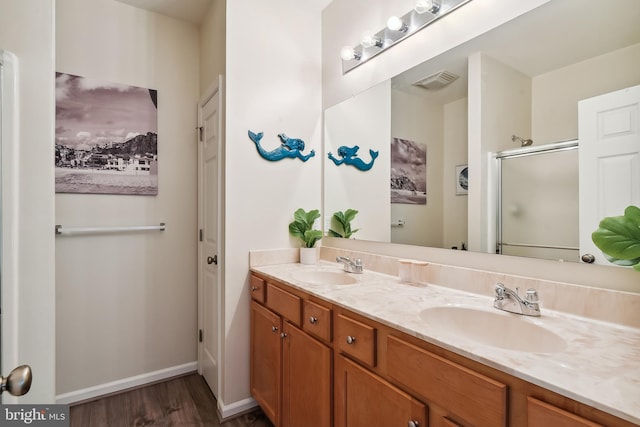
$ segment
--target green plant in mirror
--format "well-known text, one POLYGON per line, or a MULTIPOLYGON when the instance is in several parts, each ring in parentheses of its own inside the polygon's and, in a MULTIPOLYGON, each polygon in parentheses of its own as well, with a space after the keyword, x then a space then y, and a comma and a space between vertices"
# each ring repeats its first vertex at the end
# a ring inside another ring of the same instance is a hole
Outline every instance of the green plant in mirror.
POLYGON ((592 239, 594 243, 603 253, 609 262, 623 266, 632 266, 635 270, 640 272, 640 208, 636 206, 628 206, 625 210, 623 216, 610 217, 606 217, 600 222, 598 230, 592 233, 592 239))
POLYGON ((321 230, 314 230, 313 227, 315 222, 320 216, 319 210, 315 209, 308 212, 301 208, 299 208, 294 213, 294 221, 289 224, 289 231, 292 236, 297 237, 301 239, 305 247, 310 248, 314 247, 317 241, 321 239, 323 234, 321 230))
POLYGON ((352 209, 348 209, 344 212, 340 211, 335 212, 332 217, 332 225, 335 229, 328 229, 328 235, 334 237, 349 238, 358 231, 358 229, 352 230, 351 226, 351 222, 355 217, 359 211, 352 209))

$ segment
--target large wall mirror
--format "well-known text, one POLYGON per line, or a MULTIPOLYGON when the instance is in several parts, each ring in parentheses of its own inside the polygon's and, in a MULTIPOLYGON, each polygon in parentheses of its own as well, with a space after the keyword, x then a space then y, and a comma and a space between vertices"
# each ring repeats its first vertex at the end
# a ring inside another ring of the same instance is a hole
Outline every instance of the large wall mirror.
POLYGON ((499 200, 511 200, 512 205, 504 207, 502 216, 518 217, 516 228, 527 231, 531 241, 518 241, 511 255, 580 261, 579 220, 583 215, 577 202, 570 204, 556 199, 558 187, 576 193, 578 185, 578 148, 562 154, 557 162, 547 161, 541 156, 520 157, 509 166, 509 173, 525 178, 528 173, 550 189, 513 184, 502 187, 513 194, 497 194, 495 163, 496 154, 575 141, 579 137, 578 103, 583 100, 640 84, 640 1, 554 0, 499 27, 325 110, 324 218, 350 207, 359 211, 353 225, 360 230, 353 236, 357 239, 453 249, 507 253, 506 246, 497 245, 499 200), (541 241, 535 227, 549 228, 549 222, 526 223, 526 216, 537 217, 523 205, 512 202, 519 197, 534 206, 544 206, 548 214, 565 222, 555 225, 566 232, 564 241, 541 241), (377 153, 372 169, 363 171, 344 163, 338 166, 326 158, 329 152, 336 156, 341 147, 358 148, 353 157, 369 163, 377 153), (576 165, 555 174, 555 165, 576 165), (545 246, 567 249, 561 252, 544 250, 545 246), (560 205, 564 208, 561 215, 552 211, 560 205))

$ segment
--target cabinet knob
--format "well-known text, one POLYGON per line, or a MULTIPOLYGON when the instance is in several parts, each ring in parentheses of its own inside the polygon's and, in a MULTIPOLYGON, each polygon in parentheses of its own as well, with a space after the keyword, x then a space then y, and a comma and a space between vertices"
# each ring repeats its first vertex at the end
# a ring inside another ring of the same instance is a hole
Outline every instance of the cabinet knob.
POLYGON ((274 333, 278 331, 278 327, 276 326, 272 326, 272 332, 274 332, 274 333))
POLYGON ((356 342, 356 338, 353 336, 347 336, 346 340, 347 344, 349 344, 350 345, 355 343, 356 342))
POLYGON ((283 339, 287 337, 289 335, 287 334, 283 332, 283 333, 280 334, 280 337, 283 339))
POLYGON ((408 427, 419 427, 419 422, 414 420, 410 420, 408 423, 408 427))
POLYGON ((311 324, 315 324, 319 321, 318 320, 316 317, 312 316, 310 316, 309 321, 311 324))
POLYGON ((258 290, 258 287, 254 286, 251 288, 252 292, 254 292, 258 290))

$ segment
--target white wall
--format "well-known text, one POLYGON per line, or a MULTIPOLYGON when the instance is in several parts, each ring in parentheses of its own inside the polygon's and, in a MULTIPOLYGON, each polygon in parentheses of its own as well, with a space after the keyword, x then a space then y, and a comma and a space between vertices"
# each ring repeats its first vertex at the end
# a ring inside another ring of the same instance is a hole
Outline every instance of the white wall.
POLYGON ((226 270, 224 280, 224 370, 219 405, 230 410, 249 403, 249 330, 248 251, 258 249, 299 246, 300 242, 289 238, 288 225, 296 208, 321 209, 322 122, 320 12, 326 1, 279 0, 267 2, 234 0, 227 3, 226 62, 226 173, 225 244, 226 270), (263 147, 272 149, 280 145, 277 134, 285 132, 288 136, 303 139, 306 145, 304 153, 315 149, 316 155, 305 163, 297 159, 287 159, 277 162, 270 162, 261 158, 247 135, 248 130, 264 132, 263 147))
MULTIPOLYGON (((194 25, 109 0, 58 0, 56 10, 57 29, 56 56, 57 71, 158 90, 158 137, 159 171, 157 196, 136 196, 56 194, 56 223, 66 226, 94 226, 167 224, 167 231, 95 236, 61 236, 56 239, 56 315, 57 394, 70 393, 129 377, 181 366, 197 360, 196 197, 196 107, 199 94, 198 31, 194 25)), ((53 157, 49 158, 47 170, 52 170, 53 157)))
POLYGON ((352 236, 358 239, 384 241, 390 241, 390 195, 389 191, 390 171, 391 111, 391 81, 385 81, 360 94, 326 110, 324 116, 324 185, 326 189, 324 201, 325 223, 336 212, 354 208, 358 213, 352 224, 352 228, 359 231, 352 236), (340 146, 352 147, 356 145, 360 147, 357 156, 367 163, 371 161, 370 148, 379 153, 371 169, 367 171, 362 171, 352 166, 344 164, 337 166, 329 159, 325 158, 330 152, 339 160, 337 152, 340 146))
MULTIPOLYGON (((19 341, 18 348, 2 349, 13 356, 2 359, 2 375, 6 375, 18 364, 29 364, 33 368, 34 380, 30 393, 14 401, 22 403, 53 403, 55 395, 55 327, 54 236, 53 153, 54 117, 54 65, 53 54, 54 32, 54 0, 3 0, 0 4, 0 48, 15 53, 19 62, 19 120, 18 175, 19 205, 4 207, 13 209, 19 219, 18 238, 18 247, 2 249, 14 251, 18 258, 18 331, 19 341)), ((2 397, 5 403, 12 401, 9 397, 2 397)))

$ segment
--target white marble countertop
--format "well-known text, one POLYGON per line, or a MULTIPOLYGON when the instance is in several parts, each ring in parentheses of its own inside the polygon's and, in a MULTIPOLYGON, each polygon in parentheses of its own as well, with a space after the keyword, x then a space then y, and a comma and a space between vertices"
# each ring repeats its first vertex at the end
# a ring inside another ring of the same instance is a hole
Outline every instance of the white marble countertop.
POLYGON ((538 318, 507 313, 493 308, 493 297, 480 295, 434 285, 401 284, 397 277, 368 271, 352 275, 357 283, 348 285, 327 285, 309 284, 296 280, 296 275, 305 270, 342 271, 341 267, 333 263, 321 261, 317 266, 311 266, 294 263, 252 267, 251 270, 280 281, 386 325, 474 360, 604 411, 636 424, 640 424, 640 330, 546 310, 541 306, 542 315, 538 318), (480 309, 510 317, 517 316, 517 321, 529 322, 553 331, 567 342, 566 349, 553 353, 538 353, 510 350, 482 344, 474 340, 440 330, 421 319, 420 312, 425 309, 452 305, 480 309))

